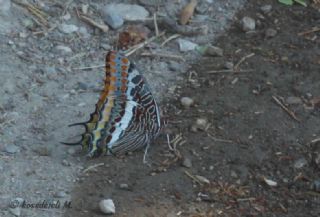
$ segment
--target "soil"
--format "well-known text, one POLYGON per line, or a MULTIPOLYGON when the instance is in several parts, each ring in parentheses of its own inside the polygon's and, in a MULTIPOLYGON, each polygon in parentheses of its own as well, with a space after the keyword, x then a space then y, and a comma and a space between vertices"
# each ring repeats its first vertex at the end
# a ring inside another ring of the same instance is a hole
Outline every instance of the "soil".
MULTIPOLYGON (((41 201, 71 201, 72 208, 58 209, 21 209, 21 216, 37 216, 94 217, 105 216, 98 207, 99 200, 111 198, 117 207, 114 216, 125 217, 157 217, 190 216, 194 217, 231 216, 320 216, 320 66, 319 31, 308 31, 319 25, 320 16, 319 8, 296 5, 288 7, 273 0, 248 1, 232 20, 232 24, 226 33, 222 31, 233 16, 234 11, 243 1, 225 1, 213 2, 221 6, 202 13, 216 18, 205 22, 209 29, 209 35, 201 37, 183 37, 199 44, 212 44, 225 50, 223 57, 202 56, 196 52, 180 53, 176 42, 172 41, 164 48, 157 48, 161 51, 183 56, 187 61, 175 61, 175 70, 170 69, 171 60, 159 58, 141 58, 139 50, 132 58, 151 84, 168 124, 163 132, 152 145, 148 152, 147 163, 143 163, 143 150, 117 158, 110 156, 88 159, 71 148, 57 144, 79 133, 80 128, 65 128, 69 124, 85 120, 93 110, 104 75, 94 68, 88 71, 73 68, 102 65, 105 51, 111 48, 118 31, 110 31, 107 36, 86 26, 90 38, 77 33, 77 37, 63 34, 56 28, 43 35, 33 35, 37 28, 26 29, 24 20, 30 14, 13 5, 13 13, 20 23, 10 23, 10 17, 1 26, 10 26, 17 31, 0 35, 1 65, 0 114, 0 179, 4 180, 0 185, 0 216, 13 216, 8 207, 9 201, 16 197, 21 197, 30 203, 41 201), (244 33, 240 21, 245 15, 256 19, 256 31, 244 33), (189 109, 179 103, 182 96, 194 99, 194 103, 189 109), (72 48, 72 53, 62 53, 55 49, 58 44, 72 48), (14 144, 18 152, 7 154, 6 146, 14 144), (271 12, 261 12, 261 5, 272 4, 271 12), (232 62, 236 69, 225 69, 226 62, 232 62)), ((43 3, 43 8, 51 17, 50 22, 62 19, 65 4, 43 3)), ((173 14, 181 9, 181 4, 167 4, 173 14)), ((71 22, 82 26, 70 8, 71 22)), ((67 5, 73 8, 80 6, 73 2, 67 5)), ((92 1, 92 5, 99 6, 101 1, 92 1)), ((156 43, 144 50, 155 48, 156 43)), ((144 4, 150 11, 154 7, 144 4)), ((141 0, 130 3, 147 2, 141 0)))
POLYGON ((167 127, 171 139, 179 135, 183 138, 176 143, 176 151, 170 151, 165 134, 159 137, 152 146, 149 152, 149 164, 142 164, 143 152, 134 153, 123 158, 101 158, 88 161, 86 165, 105 164, 82 175, 72 194, 72 208, 64 216, 102 216, 97 205, 101 199, 112 198, 116 206, 116 216, 279 216, 320 216, 320 203, 319 184, 320 178, 319 151, 320 143, 316 140, 320 135, 320 110, 319 106, 320 86, 320 73, 319 32, 298 34, 319 25, 320 13, 314 9, 298 6, 286 7, 275 1, 250 1, 244 10, 237 14, 238 20, 245 16, 250 16, 259 20, 257 30, 252 33, 244 33, 241 29, 239 22, 235 22, 230 29, 214 43, 225 50, 222 58, 204 57, 186 74, 183 84, 175 93, 175 97, 162 104, 169 123, 167 127), (227 61, 237 63, 244 57, 251 53, 255 54, 241 63, 238 72, 209 72, 220 70, 227 61), (183 108, 178 99, 183 96, 192 97, 196 103, 190 108, 183 108), (210 124, 204 129, 197 129, 195 123, 198 118, 204 118, 210 124), (270 13, 264 14, 258 9, 265 4, 271 4, 273 8, 270 13), (277 33, 274 37, 265 36, 268 28, 276 29, 277 33), (191 168, 183 167, 182 163, 186 158, 192 161, 191 168), (291 115, 275 101, 275 97, 290 111, 291 115), (124 189, 119 186, 124 183, 129 187, 124 189))

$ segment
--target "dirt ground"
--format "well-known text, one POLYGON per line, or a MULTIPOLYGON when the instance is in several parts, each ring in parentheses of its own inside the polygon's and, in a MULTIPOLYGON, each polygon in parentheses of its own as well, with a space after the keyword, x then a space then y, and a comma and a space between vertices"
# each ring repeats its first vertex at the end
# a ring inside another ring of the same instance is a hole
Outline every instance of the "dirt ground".
POLYGON ((117 213, 113 216, 195 216, 320 216, 320 191, 319 187, 320 175, 319 153, 320 149, 320 107, 319 103, 320 91, 320 67, 319 32, 305 32, 319 25, 320 13, 314 9, 298 6, 286 7, 274 1, 252 1, 237 15, 239 19, 245 15, 261 19, 255 33, 243 33, 238 22, 234 23, 228 32, 221 36, 215 44, 224 49, 225 55, 220 58, 204 57, 186 74, 182 85, 175 93, 175 97, 166 101, 162 106, 167 115, 170 138, 181 137, 174 152, 169 150, 166 135, 160 136, 149 151, 149 165, 142 164, 143 152, 138 152, 120 159, 112 158, 101 158, 88 161, 87 166, 102 163, 106 164, 82 175, 79 182, 72 194, 73 208, 64 216, 104 216, 98 210, 98 202, 104 198, 112 198, 116 205, 117 213), (240 72, 219 72, 227 61, 237 64, 244 56, 255 53, 240 64, 240 72), (187 95, 195 100, 195 104, 190 108, 184 108, 180 105, 179 98, 187 95), (270 13, 262 15, 259 9, 261 5, 267 3, 274 6, 270 13), (206 119, 208 123, 204 130, 194 124, 198 118, 206 119), (185 158, 193 162, 189 169, 181 165, 185 158), (278 32, 275 36, 269 37, 266 32, 270 27, 278 32), (287 111, 277 103, 276 98, 283 104, 287 111), (120 184, 128 184, 127 188, 120 187, 120 184))
MULTIPOLYGON (((0 74, 0 147, 1 151, 0 160, 0 216, 13 216, 7 205, 11 199, 21 197, 30 203, 45 200, 71 201, 71 209, 22 209, 18 216, 38 216, 93 217, 106 216, 98 209, 99 200, 110 198, 115 202, 116 210, 115 217, 166 217, 183 216, 190 217, 237 216, 320 216, 320 32, 313 27, 320 27, 320 8, 296 5, 288 7, 280 4, 275 0, 264 0, 248 1, 232 20, 232 24, 226 33, 222 31, 233 16, 229 9, 234 12, 243 1, 216 1, 212 4, 225 5, 208 11, 199 8, 196 13, 216 18, 205 21, 209 28, 209 34, 205 36, 182 37, 199 44, 212 44, 223 49, 223 57, 202 56, 194 52, 181 53, 175 40, 157 51, 183 56, 187 62, 173 60, 175 67, 172 71, 172 62, 162 58, 141 58, 139 50, 132 58, 150 82, 156 96, 161 102, 161 109, 168 124, 165 130, 152 145, 148 153, 148 164, 143 164, 143 151, 135 152, 120 158, 110 156, 93 159, 87 159, 73 148, 58 145, 60 141, 71 140, 79 133, 79 128, 65 128, 69 124, 85 120, 92 111, 102 85, 103 74, 96 68, 87 71, 73 68, 102 65, 106 50, 111 48, 118 32, 109 31, 107 36, 86 26, 88 37, 80 32, 74 35, 64 34, 54 29, 42 36, 34 35, 39 29, 31 27, 22 18, 27 18, 30 13, 22 13, 13 6, 15 18, 20 19, 10 34, 0 34, 1 65, 0 74), (250 16, 257 22, 255 31, 245 33, 239 21, 245 16, 250 16), (182 106, 180 100, 183 96, 194 99, 194 104, 189 108, 182 106), (65 53, 55 49, 57 45, 69 46, 73 51, 65 53), (260 7, 268 4, 272 6, 271 12, 263 12, 260 7), (225 66, 231 63, 235 66, 230 69, 225 66)), ((42 3, 44 9, 53 19, 82 26, 71 11, 71 20, 62 21, 67 7, 81 7, 74 2, 49 5, 47 1, 34 1, 42 3)), ((96 8, 102 1, 80 1, 96 8)), ((175 2, 173 9, 181 9, 181 5, 175 2)), ((0 26, 14 26, 8 21, 0 26)), ((145 50, 158 46, 156 42, 145 50)), ((156 7, 145 5, 150 11, 156 7)), ((129 3, 149 2, 140 0, 129 3)), ((209 1, 198 1, 204 5, 209 1)))

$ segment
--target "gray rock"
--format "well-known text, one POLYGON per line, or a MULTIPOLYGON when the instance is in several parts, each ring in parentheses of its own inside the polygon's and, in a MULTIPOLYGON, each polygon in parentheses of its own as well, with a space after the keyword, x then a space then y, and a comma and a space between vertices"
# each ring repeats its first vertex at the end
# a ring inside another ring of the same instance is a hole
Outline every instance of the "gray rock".
POLYGON ((68 162, 68 161, 64 159, 63 161, 62 159, 62 165, 67 166, 71 166, 70 162, 68 162))
POLYGON ((6 145, 4 151, 10 154, 12 154, 16 153, 19 149, 19 147, 15 145, 11 144, 10 145, 6 145))
POLYGON ((83 27, 81 27, 79 28, 79 32, 83 37, 84 38, 90 38, 91 36, 88 32, 87 28, 83 27))
POLYGON ((286 103, 292 105, 297 104, 301 104, 302 102, 301 98, 292 96, 291 96, 286 99, 286 103))
POLYGON ((205 53, 206 55, 215 56, 223 56, 223 50, 221 48, 214 46, 210 45, 208 46, 207 47, 205 53))
POLYGON ((193 106, 194 100, 192 98, 188 97, 182 97, 180 100, 181 105, 186 108, 189 108, 192 104, 193 106))
POLYGON ((304 167, 306 165, 307 165, 308 162, 307 161, 305 158, 301 158, 299 159, 294 162, 294 166, 296 169, 300 169, 304 167))
POLYGON ((48 74, 53 74, 57 72, 55 67, 50 66, 46 66, 44 70, 45 73, 48 74))
POLYGON ((114 214, 115 212, 115 207, 114 203, 112 199, 104 199, 106 200, 101 200, 99 204, 100 209, 103 213, 108 214, 114 214))
POLYGON ((272 5, 262 5, 264 6, 260 6, 262 7, 260 8, 263 13, 266 14, 270 12, 271 12, 272 8, 272 5))
POLYGON ((265 35, 267 38, 271 38, 276 36, 277 34, 277 30, 270 28, 268 28, 265 33, 265 35))
POLYGON ((187 168, 191 168, 192 166, 192 162, 190 158, 186 157, 185 156, 182 162, 182 166, 186 167, 187 168))
POLYGON ((119 28, 124 24, 124 20, 123 20, 122 16, 115 11, 111 11, 110 9, 106 11, 103 15, 104 15, 103 18, 104 22, 110 26, 111 28, 115 29, 119 28))
POLYGON ((255 20, 253 18, 249 17, 245 16, 247 17, 243 17, 241 21, 243 31, 247 32, 250 31, 254 31, 256 26, 255 20))
POLYGON ((66 192, 62 191, 58 191, 60 192, 56 192, 55 197, 60 198, 65 198, 67 196, 66 192))
POLYGON ((64 33, 66 34, 70 34, 79 30, 79 27, 76 26, 72 24, 62 24, 59 26, 59 30, 64 33))
POLYGON ((146 19, 149 15, 149 12, 143 7, 138 5, 132 4, 125 4, 119 3, 121 4, 109 4, 102 8, 102 15, 104 16, 109 14, 112 13, 119 15, 125 20, 132 21, 142 21, 146 19))
POLYGON ((179 47, 181 52, 185 52, 194 50, 197 46, 198 45, 190 41, 183 39, 178 39, 177 42, 178 40, 179 47))
POLYGON ((181 64, 179 64, 179 63, 174 61, 170 61, 168 67, 171 71, 179 71, 181 68, 181 64))
POLYGON ((59 45, 55 47, 56 50, 64 54, 67 54, 72 53, 72 49, 69 47, 61 45, 59 45))
POLYGON ((224 68, 229 69, 233 69, 234 68, 234 64, 231 62, 225 62, 224 67, 224 68))
POLYGON ((128 190, 129 188, 128 184, 124 183, 121 183, 119 186, 119 188, 124 190, 128 190))

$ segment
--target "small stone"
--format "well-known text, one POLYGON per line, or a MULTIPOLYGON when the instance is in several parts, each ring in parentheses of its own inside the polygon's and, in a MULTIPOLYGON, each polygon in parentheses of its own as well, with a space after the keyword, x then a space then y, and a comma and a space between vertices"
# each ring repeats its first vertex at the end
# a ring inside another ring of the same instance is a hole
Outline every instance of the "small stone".
POLYGON ((117 29, 121 27, 124 23, 124 21, 121 15, 116 13, 115 11, 108 10, 104 15, 103 19, 105 23, 109 25, 112 29, 117 29))
POLYGON ((188 108, 194 104, 194 100, 192 98, 188 97, 182 97, 180 100, 182 106, 185 106, 183 107, 188 108))
POLYGON ((12 79, 8 79, 5 83, 2 88, 3 89, 5 93, 11 94, 15 93, 16 86, 15 85, 14 81, 12 79))
POLYGON ((181 52, 185 52, 194 50, 197 46, 198 45, 190 41, 183 39, 178 39, 177 42, 178 40, 179 47, 181 52))
POLYGON ((303 103, 302 102, 301 98, 297 97, 291 96, 286 99, 286 103, 290 105, 299 104, 303 103))
POLYGON ((243 17, 241 21, 243 31, 247 32, 250 31, 254 31, 255 29, 256 23, 255 25, 255 20, 253 18, 249 17, 245 16, 247 17, 243 17))
POLYGON ((6 145, 4 151, 10 154, 12 154, 16 153, 19 149, 19 147, 15 145, 11 144, 10 145, 6 145))
POLYGON ((305 158, 301 158, 299 159, 294 162, 294 166, 296 169, 300 169, 304 167, 306 165, 307 165, 308 162, 307 161, 305 158))
POLYGON ((276 29, 268 28, 265 33, 265 35, 267 38, 271 38, 276 36, 277 35, 277 31, 275 30, 276 29))
POLYGON ((62 191, 60 191, 56 193, 55 196, 55 197, 60 198, 65 198, 67 196, 66 192, 62 191))
POLYGON ((198 118, 196 121, 195 126, 198 128, 196 129, 204 130, 207 126, 208 122, 207 119, 203 118, 198 118))
POLYGON ((86 83, 82 82, 78 82, 78 85, 77 89, 83 90, 87 90, 88 89, 88 85, 86 83))
POLYGON ((48 147, 44 146, 43 147, 39 147, 35 150, 39 156, 49 156, 51 155, 51 151, 48 147))
POLYGON ((101 200, 99 204, 100 209, 103 213, 108 214, 114 214, 115 212, 115 207, 114 203, 112 199, 104 199, 106 200, 101 200))
POLYGON ((112 48, 110 44, 106 44, 104 43, 100 45, 101 49, 102 47, 103 49, 108 51, 109 50, 112 48))
POLYGON ((79 28, 79 32, 83 37, 84 38, 90 38, 90 34, 88 32, 87 28, 83 27, 81 27, 79 28))
POLYGON ((223 56, 223 50, 221 48, 214 46, 209 45, 209 47, 208 45, 205 51, 206 56, 207 55, 214 56, 223 56))
POLYGON ((232 170, 230 173, 230 176, 234 178, 238 178, 238 176, 236 172, 232 170))
POLYGON ((62 52, 63 53, 67 53, 65 54, 70 53, 72 52, 72 49, 69 47, 61 45, 59 45, 55 47, 56 50, 62 52))
POLYGON ((183 166, 187 168, 191 168, 192 166, 192 162, 190 158, 186 157, 185 156, 182 163, 182 167, 183 166))
POLYGON ((79 30, 79 27, 76 26, 72 24, 62 24, 59 26, 59 30, 64 33, 66 34, 70 34, 79 30))
POLYGON ((231 62, 225 62, 224 67, 224 68, 229 69, 233 69, 234 68, 234 64, 231 62))
POLYGON ((63 161, 62 159, 62 165, 67 166, 71 166, 70 162, 68 162, 68 161, 64 159, 63 161))
POLYGON ((261 11, 265 14, 269 14, 267 13, 271 12, 272 8, 272 5, 264 5, 262 6, 261 6, 260 10, 261 8, 261 11))
POLYGON ((73 148, 69 148, 67 151, 68 154, 70 155, 74 155, 76 152, 77 151, 73 148))
POLYGON ((56 68, 51 66, 46 66, 44 70, 46 74, 52 74, 56 73, 56 68))
POLYGON ((170 61, 168 67, 171 71, 179 71, 181 68, 181 64, 179 64, 179 63, 174 61, 170 61))
POLYGON ((119 188, 124 190, 128 190, 129 188, 128 184, 124 183, 121 183, 119 186, 119 188))
POLYGON ((206 177, 198 175, 194 176, 201 182, 205 184, 210 184, 210 182, 206 177))
POLYGON ((110 14, 108 13, 113 13, 121 16, 124 20, 133 21, 143 21, 147 18, 149 17, 149 13, 144 7, 134 4, 125 4, 122 3, 118 4, 109 4, 102 8, 102 15, 104 16, 110 14))

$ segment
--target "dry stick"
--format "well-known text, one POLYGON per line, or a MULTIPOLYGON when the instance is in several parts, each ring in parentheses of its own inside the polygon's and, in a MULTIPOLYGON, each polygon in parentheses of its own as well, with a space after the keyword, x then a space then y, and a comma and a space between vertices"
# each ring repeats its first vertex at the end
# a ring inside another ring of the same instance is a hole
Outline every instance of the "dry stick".
POLYGON ((98 167, 101 166, 105 165, 103 164, 105 163, 97 163, 99 164, 95 164, 90 166, 82 171, 82 173, 84 173, 88 172, 88 171, 98 167))
POLYGON ((217 138, 213 136, 209 133, 206 134, 213 140, 217 142, 232 143, 234 142, 232 140, 228 140, 217 138))
POLYGON ((314 139, 309 142, 308 145, 311 145, 315 143, 320 142, 320 137, 315 139, 314 139))
POLYGON ((301 36, 309 34, 315 32, 320 31, 320 27, 315 27, 310 30, 298 33, 298 36, 301 36))
POLYGON ((238 70, 232 69, 227 69, 225 70, 216 70, 208 71, 207 73, 211 74, 226 73, 236 73, 247 72, 251 72, 255 70, 251 69, 238 70))
POLYGON ((139 44, 138 44, 130 49, 129 48, 126 52, 125 50, 125 56, 127 56, 127 57, 131 55, 138 50, 142 48, 156 39, 164 35, 166 33, 164 32, 161 33, 157 36, 153 36, 153 37, 139 44))
POLYGON ((180 37, 180 34, 175 34, 171 36, 163 42, 160 46, 162 47, 170 41, 176 38, 180 37))
POLYGON ((187 171, 185 169, 184 173, 193 180, 201 185, 203 185, 198 179, 187 171))
POLYGON ((256 54, 252 53, 250 54, 245 56, 241 58, 239 62, 234 66, 234 69, 237 70, 242 63, 247 59, 252 57, 256 54))
POLYGON ((104 65, 98 65, 94 66, 82 67, 74 68, 71 69, 75 70, 84 70, 98 68, 102 68, 106 66, 104 65))
POLYGON ((272 97, 277 104, 285 111, 295 120, 298 122, 300 122, 300 121, 296 116, 294 113, 295 112, 290 111, 276 96, 272 96, 272 97))
POLYGON ((162 53, 156 53, 144 52, 140 55, 142 56, 153 57, 159 57, 168 58, 184 61, 185 63, 185 59, 182 56, 170 54, 162 53))
POLYGON ((104 32, 108 32, 109 28, 108 26, 104 24, 100 24, 90 18, 83 15, 78 16, 83 20, 89 24, 93 25, 93 26, 98 28, 104 32))
POLYGON ((157 15, 155 12, 153 17, 154 19, 154 24, 156 36, 160 35, 159 34, 159 31, 157 21, 157 15))

